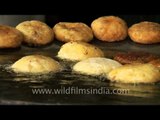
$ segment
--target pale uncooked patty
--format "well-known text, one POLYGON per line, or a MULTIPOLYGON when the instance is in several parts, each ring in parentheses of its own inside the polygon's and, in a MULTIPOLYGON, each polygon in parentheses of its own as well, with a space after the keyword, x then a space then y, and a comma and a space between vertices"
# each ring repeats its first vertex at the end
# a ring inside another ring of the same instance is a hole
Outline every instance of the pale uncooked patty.
POLYGON ((31 55, 23 57, 14 63, 11 67, 12 68, 14 72, 27 73, 43 73, 41 74, 45 73, 52 72, 57 72, 62 70, 62 66, 56 61, 53 59, 52 58, 40 55, 31 55))
POLYGON ((114 60, 105 58, 101 58, 97 57, 98 58, 90 58, 79 62, 73 66, 73 71, 75 71, 82 74, 91 75, 96 75, 94 76, 101 75, 105 75, 105 76, 112 70, 118 67, 123 66, 121 64, 114 60))
POLYGON ((104 57, 104 54, 102 50, 95 46, 84 42, 67 42, 69 43, 65 43, 60 49, 57 56, 62 59, 65 59, 73 61, 78 61, 93 57, 104 57))
POLYGON ((129 65, 125 65, 115 69, 110 72, 109 71, 108 78, 108 79, 112 81, 113 82, 130 83, 154 83, 160 81, 160 69, 157 68, 159 67, 156 67, 151 64, 127 64, 129 65))

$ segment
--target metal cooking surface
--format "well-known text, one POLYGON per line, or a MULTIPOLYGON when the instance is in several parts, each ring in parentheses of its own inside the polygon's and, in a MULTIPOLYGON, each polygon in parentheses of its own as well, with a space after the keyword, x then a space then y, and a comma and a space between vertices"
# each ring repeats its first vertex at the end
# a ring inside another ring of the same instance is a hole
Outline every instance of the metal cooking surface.
MULTIPOLYGON (((102 77, 94 77, 82 75, 77 74, 72 72, 70 68, 74 63, 70 62, 64 61, 59 60, 55 57, 60 47, 63 43, 59 42, 55 40, 53 43, 45 47, 34 48, 32 47, 22 46, 21 48, 12 50, 10 49, 0 51, 0 104, 33 105, 31 104, 40 105, 42 104, 47 105, 54 104, 52 105, 71 104, 81 104, 85 105, 96 104, 114 104, 122 105, 135 104, 160 104, 160 84, 156 84, 146 85, 142 84, 138 85, 124 84, 119 84, 111 83, 107 80, 102 77), (30 55, 31 54, 38 54, 47 55, 61 62, 65 67, 66 65, 66 70, 57 74, 41 75, 34 76, 32 75, 16 74, 11 71, 8 67, 17 60, 22 57, 26 55, 30 55), (63 87, 68 88, 70 87, 86 89, 91 88, 91 89, 103 87, 110 90, 117 89, 129 89, 129 94, 33 94, 32 89, 42 88, 47 89, 59 89, 63 87)), ((93 40, 91 43, 99 47, 104 50, 105 56, 111 58, 116 52, 135 51, 142 51, 152 53, 160 56, 160 44, 148 45, 142 45, 134 43, 128 39, 120 42, 111 43, 107 43, 96 40, 93 40)))

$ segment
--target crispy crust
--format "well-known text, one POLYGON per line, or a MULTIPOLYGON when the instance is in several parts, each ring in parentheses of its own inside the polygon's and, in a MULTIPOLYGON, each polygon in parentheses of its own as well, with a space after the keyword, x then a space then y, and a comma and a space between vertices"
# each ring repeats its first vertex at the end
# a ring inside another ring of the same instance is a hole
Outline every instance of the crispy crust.
POLYGON ((158 58, 158 57, 149 53, 139 52, 130 52, 126 53, 118 53, 114 56, 114 60, 118 61, 123 64, 139 63, 147 63, 158 58))
POLYGON ((126 22, 120 18, 119 17, 111 16, 102 16, 104 17, 99 17, 99 18, 94 20, 91 24, 91 27, 96 38, 103 41, 111 42, 124 40, 127 36, 127 32, 128 28, 126 22))
POLYGON ((46 24, 42 22, 35 20, 31 20, 33 21, 25 21, 21 23, 16 26, 16 29, 20 30, 24 35, 24 42, 28 44, 29 45, 34 45, 36 46, 41 45, 45 45, 51 42, 52 40, 53 42, 54 37, 54 33, 52 29, 46 24))
POLYGON ((131 39, 135 42, 143 44, 147 44, 158 43, 160 42, 160 24, 157 23, 144 21, 145 22, 141 22, 133 25, 128 29, 128 33, 131 39))
POLYGON ((157 67, 160 67, 160 58, 158 59, 156 59, 149 62, 151 64, 157 67))
POLYGON ((60 22, 56 24, 53 28, 53 31, 54 29, 56 39, 63 42, 68 42, 75 41, 88 42, 92 40, 93 38, 93 34, 91 28, 86 25, 87 24, 82 23, 78 23, 64 22, 60 22))
POLYGON ((15 48, 20 46, 23 39, 23 34, 18 30, 12 27, 3 25, 0 25, 0 48, 15 48))

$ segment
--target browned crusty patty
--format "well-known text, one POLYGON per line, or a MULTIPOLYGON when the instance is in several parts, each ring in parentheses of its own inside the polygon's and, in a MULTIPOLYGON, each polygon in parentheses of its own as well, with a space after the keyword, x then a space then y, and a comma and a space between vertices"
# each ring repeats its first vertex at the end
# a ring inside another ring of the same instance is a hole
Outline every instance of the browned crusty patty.
POLYGON ((22 33, 18 30, 13 27, 5 25, 0 25, 0 48, 15 48, 20 47, 20 46, 22 42, 24 37, 22 33))
POLYGON ((56 39, 63 42, 73 42, 71 41, 79 42, 77 41, 84 42, 90 42, 93 38, 93 34, 91 28, 85 24, 80 22, 60 22, 56 24, 53 28, 55 35, 56 39))
POLYGON ((32 21, 25 21, 20 23, 16 26, 16 30, 17 29, 23 33, 24 37, 24 38, 23 42, 28 44, 30 46, 39 46, 46 45, 50 43, 54 40, 54 33, 52 29, 45 23, 40 21, 34 20, 30 20, 32 21))
POLYGON ((114 60, 115 60, 123 64, 140 63, 147 63, 154 60, 158 58, 158 56, 148 53, 142 52, 128 52, 126 53, 118 53, 114 56, 114 60))
POLYGON ((125 38, 126 38, 128 34, 127 31, 128 33, 128 28, 127 24, 122 18, 115 16, 103 16, 101 17, 100 17, 92 21, 94 22, 91 23, 91 27, 95 37, 99 40, 107 42, 113 42, 118 41, 125 40, 125 38))
POLYGON ((128 29, 128 33, 131 39, 132 40, 137 43, 146 44, 160 43, 160 24, 158 23, 146 21, 144 21, 133 25, 128 29))
POLYGON ((160 58, 158 59, 156 59, 149 62, 151 64, 157 67, 160 67, 160 58))

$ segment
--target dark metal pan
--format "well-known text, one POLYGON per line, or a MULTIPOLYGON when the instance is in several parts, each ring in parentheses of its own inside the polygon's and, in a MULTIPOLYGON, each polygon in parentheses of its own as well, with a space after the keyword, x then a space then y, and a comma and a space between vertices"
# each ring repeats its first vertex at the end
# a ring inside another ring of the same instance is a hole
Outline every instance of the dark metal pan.
MULTIPOLYGON (((22 46, 21 48, 15 49, 0 50, 0 104, 23 104, 27 105, 36 104, 34 105, 41 104, 47 105, 54 104, 52 105, 71 104, 71 105, 76 104, 80 105, 82 104, 86 105, 91 104, 109 104, 113 105, 118 104, 122 105, 139 104, 160 104, 160 84, 152 84, 146 85, 142 84, 138 85, 124 84, 119 84, 111 83, 107 80, 102 77, 95 77, 80 75, 73 73, 69 67, 75 63, 70 62, 62 61, 56 58, 57 53, 63 43, 59 42, 55 40, 53 43, 45 47, 32 47, 22 46), (7 68, 20 58, 26 55, 30 55, 31 54, 40 54, 49 56, 58 60, 65 65, 69 65, 65 71, 59 73, 46 75, 33 76, 20 74, 16 74, 7 68), (75 91, 79 89, 86 89, 91 90, 95 89, 103 91, 101 94, 95 93, 72 93, 48 94, 44 93, 39 94, 33 93, 33 89, 47 89, 51 90, 56 89, 69 89, 75 91), (124 90, 124 89, 128 90, 128 94, 110 94, 106 91, 120 90, 124 90)), ((101 48, 105 53, 105 57, 112 58, 117 52, 136 51, 146 52, 154 54, 160 56, 160 44, 146 45, 137 44, 133 42, 128 38, 126 40, 118 42, 112 43, 102 42, 95 39, 90 43, 101 48)))

